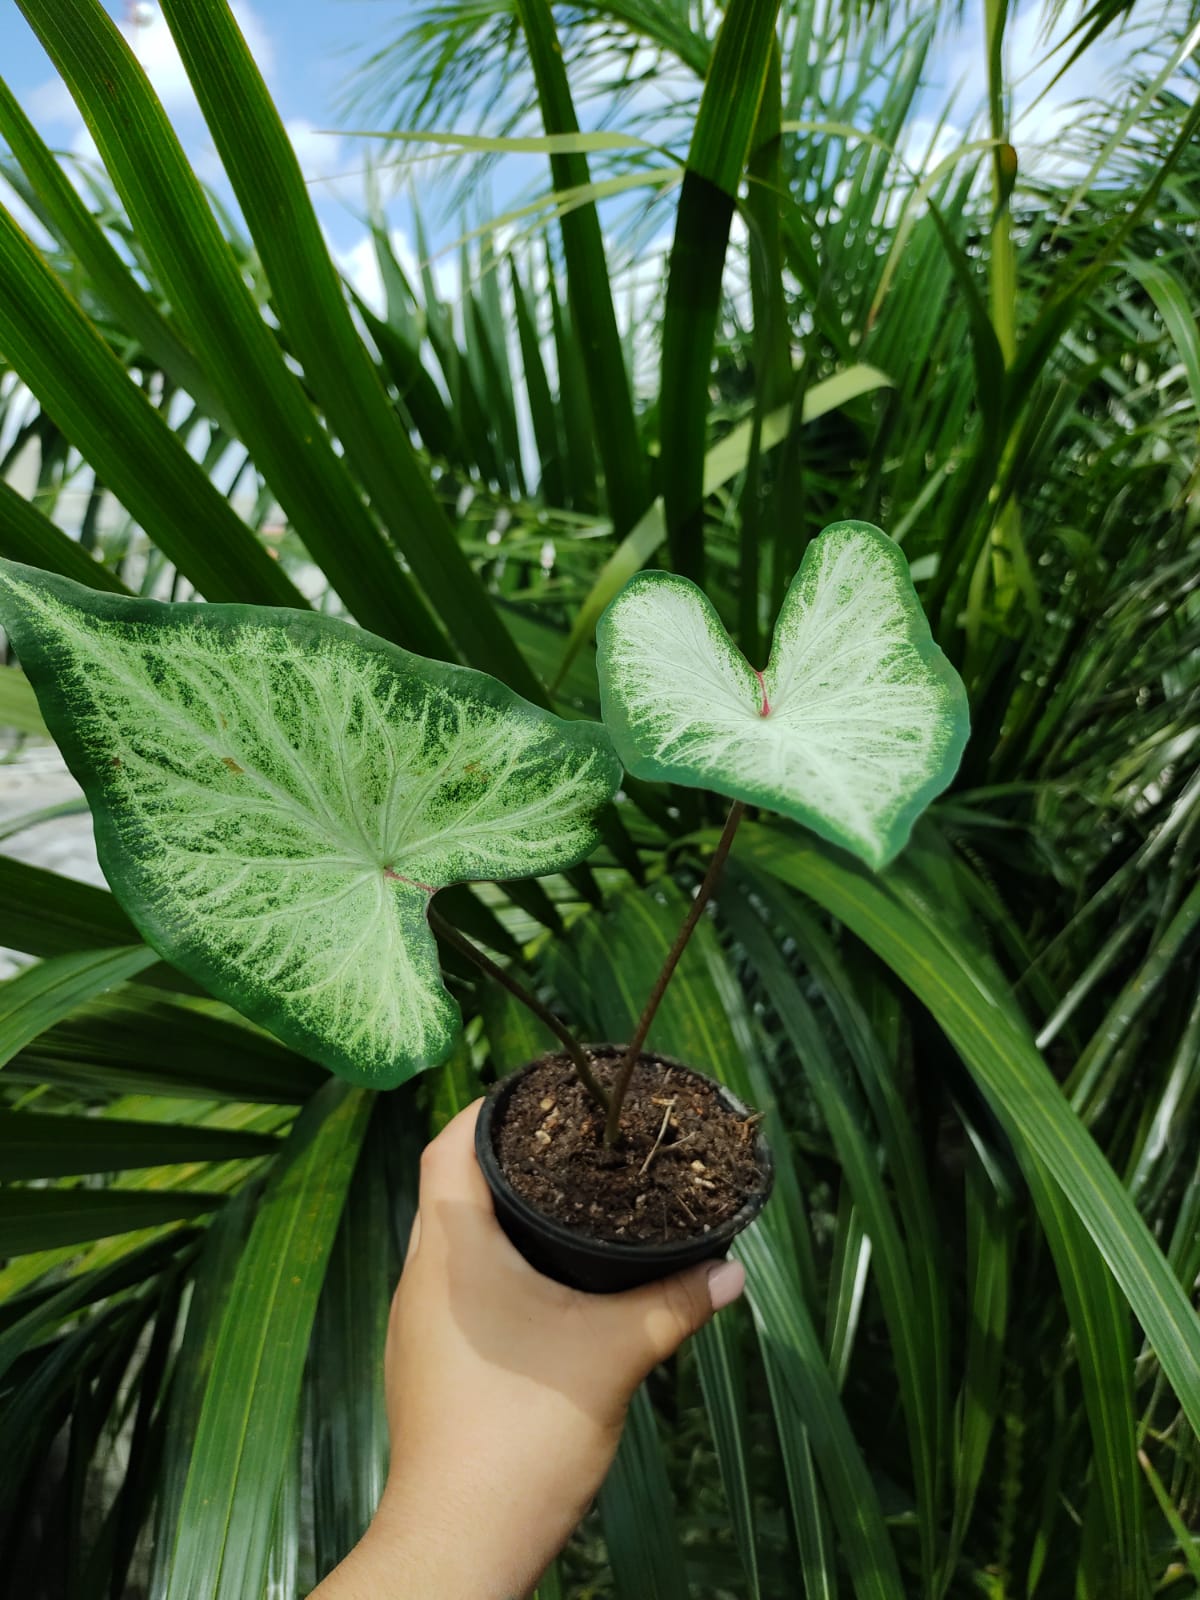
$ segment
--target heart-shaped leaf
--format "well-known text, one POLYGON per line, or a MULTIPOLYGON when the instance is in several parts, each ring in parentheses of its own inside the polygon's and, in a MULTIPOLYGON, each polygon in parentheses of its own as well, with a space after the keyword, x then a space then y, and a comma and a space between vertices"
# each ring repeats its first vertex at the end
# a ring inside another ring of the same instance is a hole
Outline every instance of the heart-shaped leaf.
POLYGON ((631 580, 607 609, 596 630, 602 714, 624 765, 633 776, 711 789, 792 817, 879 869, 901 851, 920 812, 951 782, 970 730, 964 685, 932 638, 900 549, 878 529, 861 522, 833 524, 811 543, 785 598, 777 623, 769 664, 760 675, 737 651, 708 598, 686 578, 645 571, 631 580))
POLYGON ((348 1080, 388 1088, 447 1055, 460 1028, 457 1007, 443 986, 426 910, 433 892, 456 881, 530 876, 569 868, 595 847, 597 812, 614 794, 621 774, 602 726, 552 717, 478 671, 424 660, 343 622, 306 612, 217 604, 168 604, 100 594, 59 577, 0 562, 0 614, 39 697, 44 717, 93 807, 99 859, 117 896, 149 944, 224 1000, 348 1080))

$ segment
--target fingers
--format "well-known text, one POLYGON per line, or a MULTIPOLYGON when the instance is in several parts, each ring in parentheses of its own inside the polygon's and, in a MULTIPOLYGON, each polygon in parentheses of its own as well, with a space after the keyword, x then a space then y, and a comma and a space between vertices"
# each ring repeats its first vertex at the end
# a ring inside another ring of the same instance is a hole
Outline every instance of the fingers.
MULTIPOLYGON (((590 1321, 601 1323, 614 1348, 623 1351, 631 1387, 708 1322, 714 1314, 743 1293, 745 1272, 737 1261, 711 1261, 670 1277, 622 1294, 601 1297, 587 1296, 590 1321)), ((405 1259, 413 1259, 423 1234, 450 1248, 452 1236, 462 1248, 468 1242, 512 1252, 495 1217, 491 1193, 479 1167, 474 1150, 475 1127, 483 1100, 478 1100, 458 1114, 421 1153, 419 1207, 405 1259)))
POLYGON ((407 1256, 412 1259, 423 1236, 438 1240, 445 1248, 452 1234, 463 1246, 470 1240, 480 1244, 504 1238, 495 1214, 491 1193, 477 1161, 474 1144, 475 1128, 482 1100, 477 1100, 457 1115, 421 1153, 417 1220, 407 1256))
POLYGON ((736 1260, 707 1263, 637 1289, 609 1297, 605 1304, 621 1323, 631 1357, 636 1357, 637 1381, 655 1365, 671 1356, 681 1344, 706 1324, 716 1312, 740 1296, 746 1283, 744 1269, 736 1260))
POLYGON ((492 1212, 491 1196, 475 1156, 474 1143, 475 1126, 483 1100, 478 1099, 454 1117, 436 1138, 425 1147, 420 1158, 419 1206, 424 1210, 433 1202, 444 1200, 472 1204, 492 1212))
POLYGON ((740 1262, 725 1260, 709 1267, 707 1277, 709 1295, 714 1314, 739 1298, 744 1293, 746 1278, 745 1270, 740 1262))

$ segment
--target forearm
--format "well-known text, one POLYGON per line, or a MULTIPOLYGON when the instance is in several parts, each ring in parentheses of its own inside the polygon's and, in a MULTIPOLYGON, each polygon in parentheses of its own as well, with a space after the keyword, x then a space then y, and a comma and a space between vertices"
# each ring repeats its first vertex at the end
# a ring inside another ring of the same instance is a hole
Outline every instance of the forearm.
POLYGON ((444 1551, 431 1560, 428 1553, 404 1548, 387 1548, 367 1536, 311 1594, 310 1600, 426 1600, 433 1595, 439 1600, 524 1600, 528 1590, 519 1593, 508 1585, 484 1578, 476 1571, 473 1562, 462 1563, 444 1551))
POLYGON ((524 1600, 585 1515, 614 1459, 630 1398, 646 1375, 740 1292, 745 1277, 737 1263, 705 1264, 660 1282, 611 1296, 585 1295, 537 1274, 504 1237, 474 1153, 475 1104, 452 1121, 422 1157, 420 1207, 390 1317, 385 1365, 391 1457, 387 1486, 368 1533, 309 1600, 524 1600))
POLYGON ((418 1496, 406 1499, 390 1488, 364 1538, 310 1596, 310 1600, 478 1600, 524 1600, 571 1531, 538 1516, 536 1508, 526 1505, 521 1516, 508 1515, 498 1519, 478 1505, 462 1508, 444 1503, 433 1509, 418 1496))
MULTIPOLYGON (((431 1551, 419 1545, 395 1544, 369 1533, 313 1592, 309 1600, 428 1600, 433 1595, 439 1600, 523 1600, 531 1592, 530 1585, 519 1590, 497 1573, 482 1573, 472 1552, 457 1549, 431 1551)), ((460 1536, 459 1545, 466 1541, 466 1534, 460 1536)))

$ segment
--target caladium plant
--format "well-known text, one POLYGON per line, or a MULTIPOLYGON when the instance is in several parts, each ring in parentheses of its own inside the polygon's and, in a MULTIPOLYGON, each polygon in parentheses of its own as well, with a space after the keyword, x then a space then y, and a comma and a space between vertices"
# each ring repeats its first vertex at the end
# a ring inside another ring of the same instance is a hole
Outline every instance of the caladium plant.
POLYGON ((969 734, 966 689, 931 635, 901 550, 883 532, 867 523, 848 521, 832 524, 810 543, 783 601, 766 669, 753 669, 729 638, 710 600, 689 579, 649 570, 632 578, 604 613, 596 629, 602 714, 624 766, 636 777, 710 789, 734 801, 722 837, 624 1054, 610 1096, 605 1135, 611 1144, 618 1137, 620 1111, 638 1056, 675 968, 713 890, 747 802, 788 816, 881 870, 908 842, 915 819, 954 778, 969 734))
POLYGON ((712 890, 746 802, 790 816, 880 869, 904 846, 916 816, 953 778, 968 731, 963 685, 933 641, 899 549, 877 529, 847 521, 814 539, 784 601, 768 666, 759 672, 736 651, 710 601, 691 582, 662 572, 639 573, 612 602, 597 628, 602 724, 556 718, 478 671, 422 659, 345 622, 306 612, 223 604, 169 604, 102 593, 27 567, 0 561, 0 618, 38 695, 45 719, 93 809, 99 859, 113 890, 150 946, 221 999, 348 1080, 386 1089, 445 1058, 457 1037, 461 1017, 441 978, 429 904, 439 889, 458 882, 557 873, 582 861, 598 842, 598 815, 616 794, 623 773, 711 789, 735 801, 719 845, 610 1090, 597 1083, 575 1038, 511 977, 447 925, 437 930, 536 1009, 561 1037, 590 1093, 606 1107, 608 1141, 617 1142, 627 1082, 670 976, 712 890))
POLYGON ((596 817, 616 791, 622 773, 601 725, 555 718, 478 671, 422 659, 344 622, 302 611, 219 604, 168 604, 95 592, 57 576, 0 562, 0 617, 39 696, 44 718, 92 807, 100 866, 146 942, 221 999, 348 1080, 387 1089, 447 1056, 460 1028, 459 1010, 443 984, 427 911, 437 889, 463 880, 516 878, 564 870, 582 860, 597 843, 596 817))
POLYGON ((689 580, 662 572, 644 571, 629 582, 604 613, 597 631, 602 716, 625 767, 636 777, 700 787, 789 816, 878 869, 887 865, 906 844, 915 820, 957 771, 968 731, 967 703, 959 677, 932 638, 900 549, 878 529, 859 521, 834 524, 811 543, 782 603, 767 667, 758 672, 738 652, 708 598, 689 580))

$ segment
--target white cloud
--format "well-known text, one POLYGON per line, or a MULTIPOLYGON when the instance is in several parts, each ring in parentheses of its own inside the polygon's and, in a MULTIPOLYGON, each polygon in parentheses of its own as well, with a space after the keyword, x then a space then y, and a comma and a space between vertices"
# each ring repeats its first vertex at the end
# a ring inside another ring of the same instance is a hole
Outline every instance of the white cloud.
MULTIPOLYGON (((368 306, 380 316, 385 311, 386 299, 373 239, 369 233, 365 233, 352 247, 334 252, 336 265, 368 306)), ((434 260, 431 264, 438 296, 444 303, 455 305, 461 297, 461 282, 457 254, 434 260)), ((420 261, 405 230, 394 226, 389 231, 389 239, 396 258, 409 283, 420 294, 420 261)))
POLYGON ((71 139, 69 147, 70 153, 82 160, 99 163, 100 159, 99 151, 91 132, 86 126, 80 125, 71 139))
POLYGON ((78 120, 79 114, 74 101, 64 82, 59 77, 54 77, 37 86, 24 97, 24 111, 36 124, 43 125, 58 122, 72 122, 78 120))
MULTIPOLYGON (((193 113, 197 111, 194 95, 173 37, 162 13, 157 6, 144 3, 138 6, 136 20, 121 27, 168 114, 193 113)), ((260 70, 266 77, 273 66, 273 52, 266 28, 250 6, 242 0, 235 0, 231 7, 233 15, 260 70)))
MULTIPOLYGON (((37 244, 44 247, 50 243, 50 238, 34 214, 7 181, 0 175, 0 207, 4 208, 21 229, 37 244)), ((0 443, 0 455, 4 454, 4 446, 0 443)), ((0 408, 0 417, 4 409, 0 408)))
POLYGON ((341 175, 345 166, 341 139, 336 135, 321 131, 308 119, 296 117, 285 121, 285 128, 306 179, 311 182, 333 179, 341 175))
POLYGON ((905 124, 899 153, 913 171, 923 176, 935 169, 941 161, 961 146, 968 138, 964 129, 950 121, 937 121, 932 118, 916 117, 905 124))
MULTIPOLYGON (((132 14, 119 24, 166 111, 175 122, 199 117, 199 109, 175 42, 159 7, 144 0, 140 0, 132 14)), ((24 99, 27 112, 38 125, 61 123, 81 125, 82 119, 62 79, 54 77, 34 88, 24 99)), ((230 9, 261 72, 268 77, 273 65, 273 51, 266 27, 246 0, 234 0, 230 9)))

